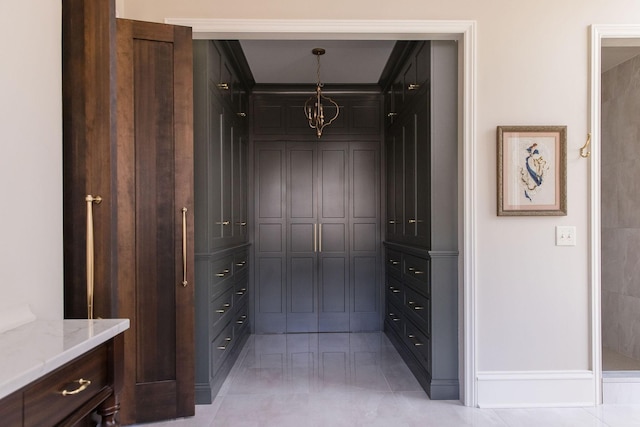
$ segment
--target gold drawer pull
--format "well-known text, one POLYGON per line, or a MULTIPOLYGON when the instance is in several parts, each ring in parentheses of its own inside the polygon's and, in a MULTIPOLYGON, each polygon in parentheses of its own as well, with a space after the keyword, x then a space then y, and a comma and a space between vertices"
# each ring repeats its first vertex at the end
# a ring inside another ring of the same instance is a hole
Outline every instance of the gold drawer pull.
POLYGON ((394 220, 389 220, 388 223, 391 224, 396 224, 396 221, 394 220))
POLYGON ((424 308, 425 307, 416 305, 417 303, 413 301, 408 301, 408 304, 415 310, 424 310, 424 308))
POLYGON ((247 116, 248 115, 244 112, 240 112, 236 113, 238 115, 236 116, 242 117, 243 117, 243 118, 247 116))
POLYGON ((65 389, 60 393, 64 396, 74 395, 78 394, 86 389, 91 385, 91 381, 80 378, 73 383, 79 383, 79 387, 75 389, 70 391, 65 389))
POLYGON ((387 114, 388 115, 386 116, 391 118, 396 116, 399 114, 396 112, 390 112, 387 114))
POLYGON ((396 322, 400 320, 400 318, 395 315, 395 313, 390 312, 389 314, 389 318, 390 317, 392 321, 396 322))
POLYGON ((246 261, 242 261, 235 264, 235 265, 239 267, 241 267, 245 265, 246 263, 246 261))
POLYGON ((231 222, 227 220, 226 221, 218 222, 216 222, 216 225, 224 225, 222 226, 230 225, 231 222))
POLYGON ((414 334, 409 334, 408 337, 412 342, 414 345, 415 346, 419 347, 424 345, 422 342, 418 341, 414 334))
POLYGON ((410 219, 409 218, 408 223, 413 224, 417 222, 417 220, 415 219, 410 219))
POLYGON ((420 84, 409 84, 408 86, 408 90, 411 91, 412 91, 416 90, 420 88, 420 84))
POLYGON ((222 272, 216 273, 216 276, 219 277, 223 277, 231 271, 228 269, 224 269, 222 272))
POLYGON ((400 290, 392 286, 389 286, 389 291, 390 289, 392 293, 400 293, 400 290))
POLYGON ((414 267, 410 267, 407 269, 415 275, 424 274, 424 272, 420 270, 418 270, 414 267))
POLYGON ((241 226, 246 226, 247 224, 247 222, 243 221, 239 221, 241 222, 237 222, 234 224, 241 226))
POLYGON ((230 306, 229 302, 222 305, 223 308, 219 309, 216 310, 216 313, 220 313, 221 314, 226 312, 226 311, 230 306))
POLYGON ((246 288, 242 288, 235 293, 238 295, 244 295, 246 291, 246 288))
POLYGON ((216 85, 219 89, 224 90, 229 90, 229 86, 228 83, 219 83, 216 85))
POLYGON ((389 263, 393 265, 398 265, 400 262, 396 260, 390 259, 389 258, 389 263))
POLYGON ((226 350, 227 346, 228 346, 232 339, 231 337, 227 337, 225 338, 226 344, 223 346, 218 346, 217 349, 220 350, 226 350))
POLYGON ((246 315, 241 315, 243 316, 240 316, 236 322, 238 324, 243 324, 245 321, 247 317, 246 315))

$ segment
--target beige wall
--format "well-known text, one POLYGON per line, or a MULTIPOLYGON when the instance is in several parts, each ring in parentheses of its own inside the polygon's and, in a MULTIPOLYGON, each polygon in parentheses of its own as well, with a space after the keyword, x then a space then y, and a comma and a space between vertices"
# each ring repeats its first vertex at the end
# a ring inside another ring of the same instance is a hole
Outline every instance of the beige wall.
POLYGON ((62 318, 63 273, 62 260, 62 180, 61 63, 61 1, 31 0, 27 1, 0 1, 0 37, 3 41, 0 77, 0 311, 7 307, 28 303, 37 316, 44 318, 62 318))

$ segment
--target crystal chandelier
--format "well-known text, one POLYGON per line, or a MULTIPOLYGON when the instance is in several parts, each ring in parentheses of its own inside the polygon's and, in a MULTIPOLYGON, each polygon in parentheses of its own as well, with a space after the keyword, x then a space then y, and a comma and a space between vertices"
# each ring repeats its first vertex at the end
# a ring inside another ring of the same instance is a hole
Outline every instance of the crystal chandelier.
POLYGON ((329 125, 339 116, 339 107, 337 103, 330 98, 323 95, 321 89, 323 85, 320 80, 320 56, 325 54, 325 49, 321 48, 315 48, 311 51, 317 58, 317 77, 316 94, 312 96, 305 102, 304 107, 305 115, 311 128, 316 129, 317 138, 320 138, 324 127, 329 125), (335 106, 335 115, 329 120, 325 120, 325 107, 327 104, 331 110, 335 106), (333 107, 328 105, 333 103, 333 107))

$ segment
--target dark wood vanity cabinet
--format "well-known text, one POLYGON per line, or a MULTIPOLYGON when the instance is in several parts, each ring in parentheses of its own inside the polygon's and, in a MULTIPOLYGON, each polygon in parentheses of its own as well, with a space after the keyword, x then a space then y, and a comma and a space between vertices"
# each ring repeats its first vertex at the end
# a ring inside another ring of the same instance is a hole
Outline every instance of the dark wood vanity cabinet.
POLYGON ((196 332, 196 402, 200 404, 211 403, 225 379, 250 331, 249 300, 248 201, 248 146, 247 88, 226 42, 208 41, 194 41, 194 161, 195 189, 194 193, 195 213, 195 266, 196 296, 195 300, 196 332))
POLYGON ((458 300, 458 229, 457 86, 457 44, 450 41, 416 42, 385 93, 387 113, 385 137, 386 234, 385 249, 385 331, 432 399, 459 399, 458 364, 458 300))

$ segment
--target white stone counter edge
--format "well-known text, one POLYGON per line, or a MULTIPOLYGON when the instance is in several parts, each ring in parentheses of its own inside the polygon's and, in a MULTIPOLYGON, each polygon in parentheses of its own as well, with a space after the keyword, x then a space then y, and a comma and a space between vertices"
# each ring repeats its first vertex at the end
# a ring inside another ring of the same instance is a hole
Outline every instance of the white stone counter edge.
POLYGON ((5 332, 0 333, 0 399, 5 397, 91 350, 128 329, 130 324, 129 319, 99 319, 93 320, 73 319, 63 320, 38 320, 5 332))

